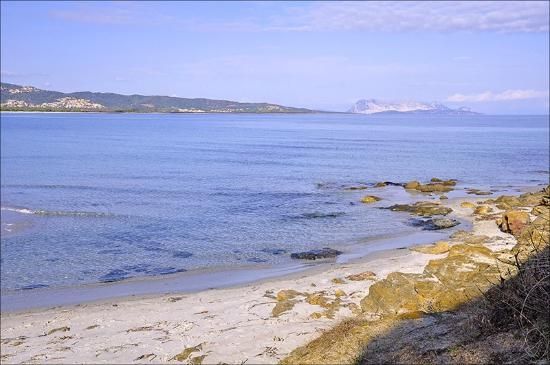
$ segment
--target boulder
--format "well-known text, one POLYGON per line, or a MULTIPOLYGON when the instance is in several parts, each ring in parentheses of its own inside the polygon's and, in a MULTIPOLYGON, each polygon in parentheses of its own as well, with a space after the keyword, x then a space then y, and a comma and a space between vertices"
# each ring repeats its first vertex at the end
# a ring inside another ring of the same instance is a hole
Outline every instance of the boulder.
POLYGON ((381 198, 371 195, 370 195, 363 197, 361 200, 361 202, 367 204, 374 203, 381 200, 381 198))
POLYGON ((376 188, 384 187, 388 185, 386 182, 378 182, 373 186, 376 188))
POLYGON ((530 222, 529 213, 523 211, 513 210, 512 211, 508 211, 503 214, 501 219, 497 221, 497 223, 501 231, 512 234, 517 237, 522 231, 530 222))
POLYGON ((307 251, 294 253, 290 254, 292 259, 298 259, 313 260, 320 259, 333 258, 343 253, 342 252, 331 248, 326 247, 321 249, 315 249, 307 251))
POLYGON ((404 187, 406 189, 417 189, 420 185, 421 184, 417 181, 409 181, 411 182, 407 182, 404 187))

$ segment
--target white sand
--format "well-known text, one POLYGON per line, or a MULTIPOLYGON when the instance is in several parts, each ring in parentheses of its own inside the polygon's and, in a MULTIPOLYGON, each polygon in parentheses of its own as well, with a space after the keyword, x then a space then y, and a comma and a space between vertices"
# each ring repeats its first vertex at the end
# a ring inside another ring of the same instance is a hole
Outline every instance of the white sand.
MULTIPOLYGON (((1 314, 2 362, 55 363, 126 363, 135 362, 152 363, 179 362, 171 359, 186 348, 201 345, 201 350, 191 353, 189 359, 204 355, 203 363, 275 363, 295 348, 305 344, 344 318, 352 315, 349 303, 359 304, 373 281, 348 281, 338 284, 331 280, 366 271, 373 271, 379 279, 394 271, 420 273, 429 260, 442 255, 430 255, 404 250, 395 250, 376 254, 353 263, 331 265, 328 269, 317 270, 246 286, 227 289, 218 289, 183 295, 166 295, 149 298, 114 300, 107 302, 66 307, 31 312, 1 314), (335 299, 335 290, 340 289, 347 293, 342 298, 342 305, 333 319, 324 318, 314 319, 310 317, 312 313, 325 310, 319 306, 306 303, 304 297, 300 296, 294 308, 276 317, 272 317, 272 310, 277 302, 272 296, 282 289, 292 289, 306 293, 324 292, 328 298, 335 299), (63 327, 71 328, 65 331, 48 332, 63 327)), ((473 222, 473 233, 497 237, 493 240, 494 250, 513 243, 513 238, 499 231, 493 221, 473 221, 472 208, 460 208, 461 199, 443 202, 455 210, 454 215, 473 222)))

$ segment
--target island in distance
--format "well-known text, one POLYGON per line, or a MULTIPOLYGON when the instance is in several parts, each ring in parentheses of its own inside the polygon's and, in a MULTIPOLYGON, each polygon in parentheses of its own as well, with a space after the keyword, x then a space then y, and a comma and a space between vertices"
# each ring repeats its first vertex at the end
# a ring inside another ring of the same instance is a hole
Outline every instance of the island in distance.
POLYGON ((5 111, 86 112, 138 112, 187 113, 313 113, 318 111, 302 108, 298 108, 266 103, 246 103, 224 100, 218 100, 202 98, 187 98, 163 96, 126 95, 114 93, 84 92, 65 93, 40 89, 32 86, 23 86, 1 82, 1 97, 0 110, 5 111))
POLYGON ((412 101, 404 102, 386 102, 373 99, 363 99, 356 102, 348 111, 349 113, 370 114, 378 114, 383 113, 388 114, 392 113, 407 114, 425 114, 448 115, 479 115, 480 113, 471 111, 469 108, 463 107, 456 109, 452 109, 440 103, 425 103, 412 101))

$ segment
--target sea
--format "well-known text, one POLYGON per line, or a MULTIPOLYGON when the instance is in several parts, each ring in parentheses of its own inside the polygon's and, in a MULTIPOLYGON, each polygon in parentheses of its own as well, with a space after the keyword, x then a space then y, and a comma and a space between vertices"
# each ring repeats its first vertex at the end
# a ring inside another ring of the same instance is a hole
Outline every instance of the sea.
MULTIPOLYGON (((1 113, 1 287, 3 308, 10 308, 11 298, 24 298, 31 291, 34 304, 60 290, 81 290, 109 286, 112 294, 121 283, 152 280, 158 289, 163 277, 177 283, 179 275, 218 272, 201 285, 201 275, 180 281, 178 289, 202 289, 246 281, 304 267, 314 263, 290 258, 290 253, 326 247, 338 249, 349 255, 367 250, 422 233, 408 214, 384 209, 392 204, 431 199, 439 200, 439 196, 409 193, 397 185, 375 188, 374 184, 385 181, 398 184, 412 180, 426 181, 433 177, 459 180, 455 191, 446 194, 450 199, 466 196, 468 187, 496 193, 547 184, 549 164, 549 116, 475 116, 316 114, 125 114, 81 113, 1 113), (359 199, 370 193, 383 199, 374 204, 362 204, 359 199)), ((126 288, 126 295, 148 292, 126 288)))

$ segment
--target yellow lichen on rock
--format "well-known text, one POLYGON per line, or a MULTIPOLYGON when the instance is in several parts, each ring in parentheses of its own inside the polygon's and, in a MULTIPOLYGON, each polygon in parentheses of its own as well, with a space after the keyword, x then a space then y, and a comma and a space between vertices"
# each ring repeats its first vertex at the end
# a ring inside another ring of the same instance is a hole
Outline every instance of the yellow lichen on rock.
POLYGON ((289 289, 287 290, 280 290, 277 294, 276 299, 279 301, 289 300, 301 295, 303 295, 302 293, 295 290, 289 289))
POLYGON ((461 207, 466 208, 472 208, 472 209, 476 208, 476 205, 475 204, 471 202, 465 201, 460 204, 461 207))
POLYGON ((371 195, 370 195, 363 197, 361 200, 361 202, 365 204, 369 204, 377 202, 381 200, 381 198, 371 195))
POLYGON ((374 272, 370 271, 366 271, 356 274, 354 274, 347 276, 346 277, 347 280, 354 281, 375 280, 376 280, 376 275, 374 272))
POLYGON ((439 241, 433 244, 416 246, 410 248, 410 250, 422 253, 429 254, 441 254, 445 253, 449 251, 450 247, 449 243, 445 241, 439 241))

